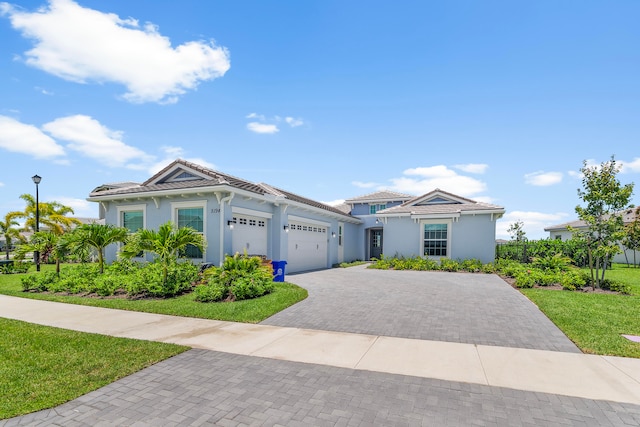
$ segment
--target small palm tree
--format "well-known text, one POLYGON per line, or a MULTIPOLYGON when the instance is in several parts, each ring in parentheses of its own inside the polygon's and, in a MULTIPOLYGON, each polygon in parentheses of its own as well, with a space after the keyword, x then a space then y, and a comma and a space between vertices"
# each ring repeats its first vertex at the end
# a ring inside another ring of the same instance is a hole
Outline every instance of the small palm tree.
POLYGON ((171 263, 176 261, 179 255, 187 246, 192 245, 196 247, 200 250, 204 250, 205 244, 203 237, 194 229, 190 227, 175 228, 173 224, 169 221, 161 225, 157 231, 153 230, 142 229, 133 234, 125 245, 121 250, 121 255, 127 258, 137 257, 140 252, 148 252, 156 255, 160 260, 163 266, 163 283, 166 283, 168 272, 168 268, 171 263))
POLYGON ((21 245, 16 250, 16 259, 23 259, 28 252, 38 253, 44 262, 48 262, 49 259, 53 259, 56 264, 56 272, 59 277, 60 271, 60 264, 69 252, 64 236, 58 235, 49 231, 40 231, 33 234, 29 242, 21 245))
POLYGON ((67 239, 67 243, 72 253, 80 253, 85 252, 88 248, 93 249, 97 252, 99 268, 100 273, 104 273, 104 251, 107 246, 114 243, 125 242, 128 236, 128 229, 122 227, 118 227, 110 224, 104 225, 102 224, 93 223, 81 225, 74 230, 67 239))
POLYGON ((19 218, 21 216, 21 212, 17 212, 13 211, 6 214, 4 220, 0 222, 0 234, 4 239, 5 243, 6 259, 8 260, 10 256, 10 251, 13 243, 13 239, 22 240, 22 237, 18 228, 19 224, 15 218, 19 218))

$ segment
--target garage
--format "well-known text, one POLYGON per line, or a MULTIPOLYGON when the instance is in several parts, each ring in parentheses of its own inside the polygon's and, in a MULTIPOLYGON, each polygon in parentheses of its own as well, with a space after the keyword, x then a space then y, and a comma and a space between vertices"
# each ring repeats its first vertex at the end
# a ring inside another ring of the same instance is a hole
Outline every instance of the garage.
POLYGON ((327 268, 328 260, 328 245, 329 231, 328 224, 318 222, 314 223, 298 221, 291 221, 290 217, 288 241, 288 248, 287 271, 294 272, 327 268))
POLYGON ((246 253, 250 255, 267 255, 267 222, 265 218, 246 215, 238 215, 234 214, 233 219, 232 244, 232 251, 235 255, 236 251, 241 254, 246 253))

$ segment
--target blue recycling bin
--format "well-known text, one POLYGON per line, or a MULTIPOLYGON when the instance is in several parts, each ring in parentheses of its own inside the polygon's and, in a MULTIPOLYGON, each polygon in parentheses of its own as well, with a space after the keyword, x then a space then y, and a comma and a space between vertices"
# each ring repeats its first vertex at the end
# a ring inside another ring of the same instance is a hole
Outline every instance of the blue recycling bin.
POLYGON ((274 282, 284 282, 285 274, 285 267, 287 263, 286 261, 282 260, 278 261, 272 261, 273 271, 274 278, 273 279, 274 282))

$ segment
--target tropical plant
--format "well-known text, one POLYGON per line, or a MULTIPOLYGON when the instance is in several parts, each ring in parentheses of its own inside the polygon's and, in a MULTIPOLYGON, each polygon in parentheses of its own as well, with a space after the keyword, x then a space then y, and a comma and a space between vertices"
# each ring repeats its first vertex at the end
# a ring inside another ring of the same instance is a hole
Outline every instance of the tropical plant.
MULTIPOLYGON (((69 230, 75 225, 79 225, 80 221, 78 219, 66 216, 74 213, 73 209, 53 200, 52 202, 38 202, 38 217, 39 223, 43 225, 55 234, 60 235, 69 230)), ((36 202, 32 195, 28 194, 23 194, 19 197, 24 200, 27 204, 24 211, 20 213, 18 217, 25 218, 24 230, 29 230, 36 231, 36 215, 36 202)))
POLYGON ((107 246, 114 243, 125 242, 128 236, 128 230, 123 227, 118 227, 111 224, 104 225, 102 224, 93 223, 82 225, 74 230, 70 235, 67 241, 71 252, 76 254, 80 254, 90 248, 96 251, 98 259, 99 270, 101 274, 104 272, 104 251, 107 246))
POLYGON ((622 185, 616 177, 620 169, 612 155, 610 160, 598 166, 589 166, 585 160, 581 169, 583 189, 578 189, 578 195, 586 205, 575 207, 578 217, 587 224, 587 230, 579 230, 573 229, 574 235, 585 242, 587 246, 590 272, 593 285, 598 288, 604 280, 606 268, 612 257, 621 250, 618 243, 624 238, 624 225, 622 216, 620 212, 628 207, 633 190, 634 184, 622 185))
POLYGON ((129 259, 137 256, 142 252, 146 252, 151 253, 158 257, 163 267, 163 284, 167 280, 169 265, 177 260, 181 252, 185 250, 191 244, 203 252, 205 245, 203 237, 194 229, 190 227, 186 227, 176 228, 171 221, 161 224, 158 230, 154 230, 140 229, 129 237, 126 244, 122 247, 120 252, 122 256, 129 259))
POLYGON ((24 259, 26 253, 38 253, 40 257, 41 262, 47 263, 52 259, 56 265, 56 273, 59 277, 61 263, 69 253, 69 248, 64 235, 59 235, 47 230, 34 233, 31 237, 28 243, 21 244, 16 248, 15 255, 15 259, 24 259))
POLYGON ((3 221, 0 221, 0 234, 4 239, 5 243, 5 247, 6 259, 8 260, 10 256, 10 251, 13 245, 13 239, 20 240, 24 240, 20 234, 20 230, 17 228, 20 224, 15 219, 21 216, 21 212, 14 211, 6 214, 3 221))

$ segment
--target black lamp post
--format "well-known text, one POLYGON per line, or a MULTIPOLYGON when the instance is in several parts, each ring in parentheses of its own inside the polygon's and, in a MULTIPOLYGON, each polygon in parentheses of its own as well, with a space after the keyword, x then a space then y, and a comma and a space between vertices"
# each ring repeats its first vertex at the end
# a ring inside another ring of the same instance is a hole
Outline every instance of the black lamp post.
MULTIPOLYGON (((39 198, 38 185, 41 181, 41 177, 37 175, 33 175, 32 179, 36 186, 36 207, 35 230, 36 234, 39 230, 39 198)), ((36 269, 39 273, 40 269, 40 256, 39 251, 34 251, 34 258, 36 265, 36 269)))

